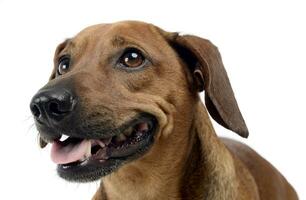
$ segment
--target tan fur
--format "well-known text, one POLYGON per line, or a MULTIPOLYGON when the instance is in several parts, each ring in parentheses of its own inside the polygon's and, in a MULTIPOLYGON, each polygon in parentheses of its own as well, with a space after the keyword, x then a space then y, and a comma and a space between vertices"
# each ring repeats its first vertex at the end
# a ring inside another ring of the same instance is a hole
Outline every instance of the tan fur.
MULTIPOLYGON (((237 142, 218 138, 213 128, 205 107, 202 103, 197 92, 196 84, 204 87, 211 102, 210 106, 216 106, 215 110, 209 110, 212 115, 214 111, 215 119, 220 123, 243 136, 247 136, 247 129, 240 113, 217 50, 205 40, 193 37, 183 37, 176 34, 166 32, 150 24, 129 21, 112 24, 96 25, 86 29, 73 38, 58 47, 55 58, 55 63, 61 55, 68 52, 75 58, 72 70, 61 79, 74 79, 78 94, 86 104, 85 110, 89 113, 100 108, 94 105, 102 104, 110 110, 119 125, 139 110, 153 114, 158 119, 159 129, 156 135, 154 144, 148 152, 140 158, 122 166, 116 171, 102 178, 101 185, 93 200, 162 200, 166 199, 209 200, 296 200, 297 196, 292 188, 276 169, 252 150, 237 142), (152 65, 140 73, 126 73, 113 70, 107 62, 107 58, 112 55, 112 50, 131 42, 135 43, 146 51, 154 60, 152 65), (171 43, 180 45, 192 51, 199 60, 197 81, 189 70, 188 63, 179 55, 171 43), (201 83, 201 73, 205 79, 201 83), (204 45, 196 46, 200 42, 204 45), (226 94, 227 99, 221 96, 226 94)), ((54 70, 50 84, 54 84, 59 80, 55 79, 54 70)))

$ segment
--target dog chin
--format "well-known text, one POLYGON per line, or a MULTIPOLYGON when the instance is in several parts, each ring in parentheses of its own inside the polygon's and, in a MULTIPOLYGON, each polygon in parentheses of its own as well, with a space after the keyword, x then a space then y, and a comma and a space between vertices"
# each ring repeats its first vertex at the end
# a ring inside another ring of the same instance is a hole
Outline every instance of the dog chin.
POLYGON ((53 162, 57 164, 57 171, 59 176, 69 181, 76 182, 86 182, 98 180, 102 177, 107 175, 118 169, 119 167, 144 155, 151 147, 154 141, 154 136, 158 128, 158 124, 156 119, 154 116, 146 114, 142 114, 124 125, 116 131, 118 134, 106 137, 96 138, 82 138, 80 133, 80 137, 62 135, 61 137, 52 142, 51 153, 51 158, 53 162))

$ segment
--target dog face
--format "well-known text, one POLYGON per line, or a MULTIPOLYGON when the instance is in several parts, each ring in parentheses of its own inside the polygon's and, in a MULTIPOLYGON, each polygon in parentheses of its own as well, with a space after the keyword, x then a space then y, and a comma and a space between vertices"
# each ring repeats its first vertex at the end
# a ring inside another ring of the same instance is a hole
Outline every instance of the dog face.
POLYGON ((206 53, 197 48, 197 42, 180 36, 175 33, 167 33, 152 25, 139 22, 120 22, 115 24, 109 24, 97 25, 87 28, 74 37, 59 45, 55 53, 54 62, 54 68, 50 80, 33 98, 30 105, 40 137, 41 147, 52 142, 51 157, 58 166, 57 171, 60 176, 71 181, 89 181, 96 180, 110 173, 124 165, 147 156, 159 156, 148 153, 158 148, 159 141, 169 139, 174 127, 185 128, 184 124, 192 123, 188 117, 191 113, 193 104, 198 100, 197 90, 205 89, 208 94, 206 102, 212 116, 222 125, 243 135, 246 129, 235 101, 225 71, 221 73, 221 79, 227 81, 224 85, 214 81, 220 77, 220 72, 210 69, 211 63, 217 62, 206 57, 206 53), (227 99, 215 94, 214 89, 224 89, 228 92, 223 93, 227 99), (224 106, 224 102, 233 101, 234 109, 232 105, 224 106), (223 107, 231 106, 230 112, 223 107), (238 113, 234 118, 233 114, 238 113))

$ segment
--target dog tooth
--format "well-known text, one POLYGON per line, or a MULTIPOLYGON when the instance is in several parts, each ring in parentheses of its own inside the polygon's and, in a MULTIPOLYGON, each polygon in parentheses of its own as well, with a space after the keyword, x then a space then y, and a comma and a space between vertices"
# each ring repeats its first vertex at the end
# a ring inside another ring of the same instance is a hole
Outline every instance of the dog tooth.
POLYGON ((104 142, 100 140, 97 141, 99 145, 103 148, 106 146, 104 142))
POLYGON ((62 166, 63 169, 67 169, 71 166, 67 166, 66 165, 62 166))
MULTIPOLYGON (((91 155, 91 145, 88 145, 87 150, 85 156, 85 158, 89 158, 91 155)), ((92 142, 92 141, 91 140, 91 142, 92 142)))
POLYGON ((137 131, 136 133, 136 137, 139 138, 143 135, 143 132, 137 131))
POLYGON ((88 162, 88 160, 86 160, 82 162, 81 161, 80 165, 83 166, 87 164, 88 162))
POLYGON ((61 143, 62 142, 69 138, 70 137, 66 135, 62 135, 60 139, 61 143))

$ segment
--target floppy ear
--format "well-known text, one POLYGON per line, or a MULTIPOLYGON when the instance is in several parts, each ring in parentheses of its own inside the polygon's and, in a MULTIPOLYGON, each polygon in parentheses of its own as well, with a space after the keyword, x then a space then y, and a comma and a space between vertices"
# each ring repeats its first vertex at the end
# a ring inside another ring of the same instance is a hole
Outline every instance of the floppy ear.
POLYGON ((248 138, 248 130, 241 114, 238 106, 226 72, 222 62, 220 54, 216 46, 213 45, 210 41, 191 35, 186 35, 184 36, 179 36, 172 38, 171 44, 177 51, 179 55, 186 63, 192 72, 194 83, 199 92, 205 90, 205 102, 207 109, 214 120, 224 127, 233 131, 243 137, 248 138))

